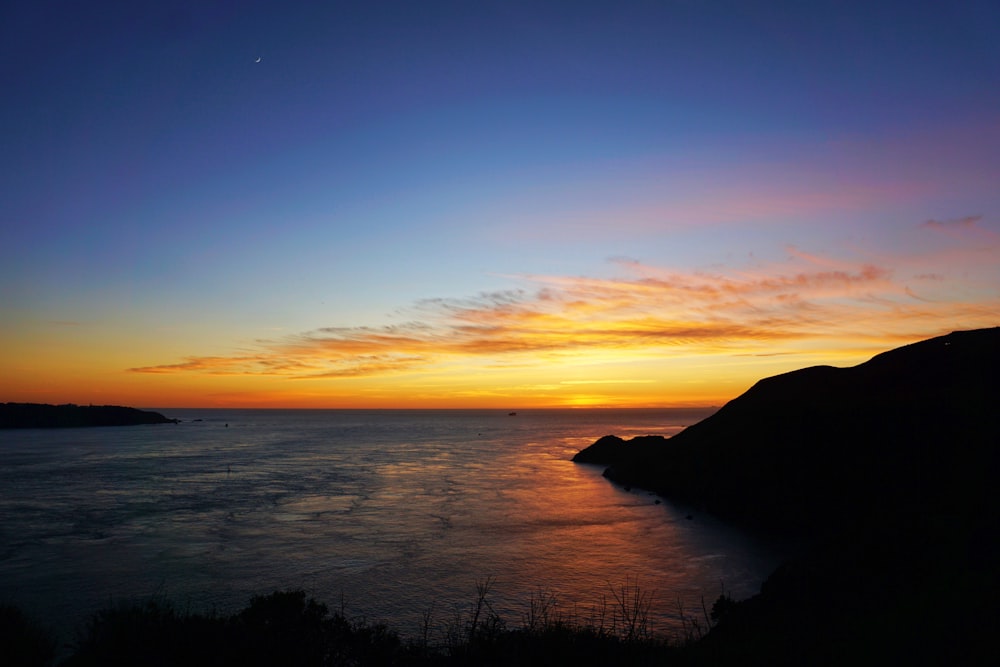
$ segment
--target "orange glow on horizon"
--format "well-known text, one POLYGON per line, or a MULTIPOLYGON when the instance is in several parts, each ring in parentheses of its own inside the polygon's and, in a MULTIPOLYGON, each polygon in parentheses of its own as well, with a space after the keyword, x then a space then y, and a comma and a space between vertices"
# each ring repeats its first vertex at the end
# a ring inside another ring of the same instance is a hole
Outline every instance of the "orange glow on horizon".
POLYGON ((816 364, 852 366, 888 349, 953 330, 996 326, 1000 321, 998 239, 972 216, 950 222, 928 221, 917 228, 930 249, 904 257, 868 256, 845 259, 787 247, 785 261, 725 270, 685 272, 624 261, 617 265, 623 275, 611 278, 551 276, 515 276, 524 287, 459 299, 418 303, 409 321, 378 326, 323 327, 270 340, 254 340, 229 353, 199 354, 193 337, 188 356, 176 357, 185 340, 174 331, 140 337, 108 323, 37 322, 0 339, 8 358, 0 382, 0 401, 106 403, 168 407, 380 408, 683 407, 722 405, 764 377, 816 364))

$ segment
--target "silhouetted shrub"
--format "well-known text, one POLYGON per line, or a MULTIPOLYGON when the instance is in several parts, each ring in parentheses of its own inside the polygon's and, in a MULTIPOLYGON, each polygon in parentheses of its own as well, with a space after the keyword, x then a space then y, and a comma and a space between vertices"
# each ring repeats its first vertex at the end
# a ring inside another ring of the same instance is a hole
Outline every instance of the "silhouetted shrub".
POLYGON ((177 612, 171 605, 159 600, 111 608, 95 613, 79 637, 74 654, 63 664, 73 667, 96 665, 194 665, 233 666, 293 665, 297 666, 370 665, 458 666, 463 665, 552 665, 663 664, 668 655, 676 665, 677 650, 645 630, 645 606, 650 597, 630 583, 614 591, 616 603, 608 608, 607 626, 564 619, 555 612, 553 597, 539 595, 520 628, 510 629, 488 599, 494 581, 489 578, 477 584, 477 597, 465 616, 458 615, 447 631, 442 645, 423 639, 404 642, 395 631, 382 624, 347 618, 341 610, 331 615, 327 607, 298 590, 284 591, 253 597, 245 609, 228 617, 177 612), (640 604, 625 606, 632 616, 618 617, 621 595, 640 604))
POLYGON ((243 664, 252 665, 294 664, 299 665, 322 665, 329 648, 332 630, 327 607, 311 598, 307 599, 304 591, 285 591, 252 598, 248 607, 235 618, 235 624, 238 632, 237 641, 243 652, 239 659, 243 664))
POLYGON ((723 622, 726 617, 730 613, 737 603, 728 594, 722 593, 712 605, 710 617, 713 623, 723 622))
POLYGON ((208 665, 219 664, 226 651, 225 621, 219 617, 177 612, 169 603, 154 599, 141 604, 123 605, 99 611, 93 615, 78 640, 76 651, 66 664, 72 665, 208 665))

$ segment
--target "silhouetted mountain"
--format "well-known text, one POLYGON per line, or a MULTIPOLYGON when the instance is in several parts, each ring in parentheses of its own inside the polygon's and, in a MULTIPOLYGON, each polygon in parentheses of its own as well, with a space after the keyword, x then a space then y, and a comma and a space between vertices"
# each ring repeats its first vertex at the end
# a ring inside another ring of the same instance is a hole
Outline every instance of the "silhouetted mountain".
POLYGON ((616 482, 647 488, 740 522, 803 533, 869 513, 886 504, 941 504, 957 508, 983 502, 977 495, 989 490, 986 475, 997 471, 997 444, 1000 440, 1000 328, 954 333, 888 351, 852 368, 812 367, 764 379, 711 416, 669 439, 648 436, 628 441, 606 436, 576 456, 574 461, 610 463, 605 475, 616 482))
POLYGON ((159 413, 118 406, 79 406, 71 404, 59 405, 24 403, 1 403, 0 408, 0 428, 50 428, 178 423, 177 419, 170 419, 159 413))
POLYGON ((757 597, 721 605, 718 626, 694 649, 710 664, 991 664, 996 658, 993 636, 1000 625, 1000 497, 996 490, 1000 461, 1000 328, 953 333, 892 350, 852 368, 812 367, 762 380, 710 417, 669 439, 649 437, 628 441, 606 436, 574 458, 611 464, 604 474, 616 482, 650 489, 737 522, 799 538, 801 550, 768 578, 757 597))

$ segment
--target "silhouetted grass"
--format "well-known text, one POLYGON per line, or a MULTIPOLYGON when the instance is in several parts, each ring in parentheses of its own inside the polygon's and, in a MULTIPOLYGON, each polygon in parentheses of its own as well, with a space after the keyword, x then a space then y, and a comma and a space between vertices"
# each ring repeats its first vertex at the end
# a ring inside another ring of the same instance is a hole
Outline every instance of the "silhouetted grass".
MULTIPOLYGON (((585 616, 560 610, 553 595, 542 590, 532 596, 517 623, 499 616, 491 601, 494 579, 477 582, 475 599, 440 627, 432 608, 427 611, 417 636, 404 637, 384 624, 348 617, 342 608, 334 612, 299 589, 252 597, 245 609, 231 615, 181 611, 162 599, 106 608, 93 615, 60 665, 68 667, 111 666, 255 666, 259 665, 449 667, 453 666, 652 665, 692 667, 734 665, 997 664, 995 595, 977 599, 972 586, 956 586, 947 596, 933 589, 913 591, 873 602, 857 599, 858 591, 848 591, 846 601, 840 589, 818 589, 795 573, 779 569, 765 589, 794 587, 793 596, 765 593, 739 603, 724 595, 693 613, 680 609, 684 629, 669 639, 650 632, 648 623, 651 595, 630 582, 614 587, 585 616), (947 608, 936 608, 946 598, 947 608)), ((0 607, 0 665, 52 665, 54 644, 41 629, 13 607, 0 607)))
MULTIPOLYGON (((610 596, 600 600, 586 620, 559 611, 554 595, 541 590, 530 599, 518 623, 500 617, 490 600, 495 582, 491 577, 477 583, 474 601, 440 628, 436 625, 432 608, 426 612, 419 636, 406 638, 385 625, 347 616, 343 609, 334 611, 297 589, 253 597, 245 609, 230 615, 179 610, 159 597, 140 603, 109 607, 94 614, 80 631, 70 655, 59 664, 69 667, 133 665, 161 666, 184 665, 300 665, 304 666, 351 665, 449 666, 454 665, 529 665, 686 664, 684 637, 670 641, 649 631, 648 617, 652 596, 631 582, 609 588, 610 596)), ((4 647, 0 657, 2 664, 50 665, 54 655, 52 642, 37 630, 32 634, 17 629, 28 623, 16 609, 4 609, 4 647), (10 643, 10 636, 36 637, 33 642, 10 643)))

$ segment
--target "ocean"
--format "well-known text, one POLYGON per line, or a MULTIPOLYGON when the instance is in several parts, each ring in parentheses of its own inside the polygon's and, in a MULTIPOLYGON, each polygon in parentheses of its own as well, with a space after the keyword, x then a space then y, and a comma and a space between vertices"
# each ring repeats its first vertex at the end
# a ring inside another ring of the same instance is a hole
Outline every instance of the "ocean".
POLYGON ((587 621, 623 586, 636 587, 650 596, 649 624, 657 633, 679 632, 682 614, 701 614, 702 599, 709 606, 723 589, 736 598, 751 596, 781 559, 776 548, 698 512, 604 480, 601 467, 571 463, 571 456, 601 436, 671 435, 708 415, 709 409, 587 409, 504 411, 474 410, 261 410, 158 409, 180 424, 79 429, 0 431, 0 602, 14 603, 66 637, 96 609, 121 602, 167 599, 180 609, 229 613, 243 608, 251 596, 294 587, 349 615, 387 624, 405 634, 415 634, 427 616, 433 627, 445 627, 475 601, 477 584, 490 580, 492 606, 513 627, 521 623, 533 596, 551 596, 563 617, 587 621))

